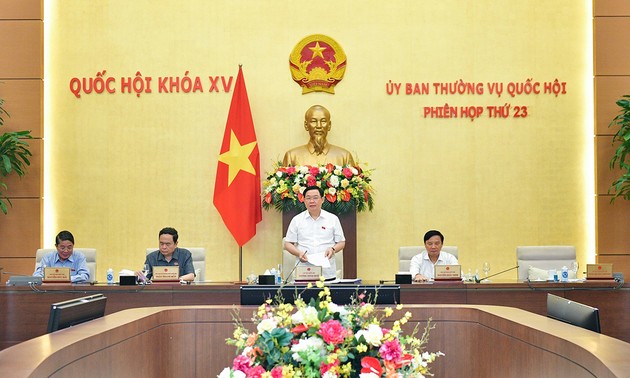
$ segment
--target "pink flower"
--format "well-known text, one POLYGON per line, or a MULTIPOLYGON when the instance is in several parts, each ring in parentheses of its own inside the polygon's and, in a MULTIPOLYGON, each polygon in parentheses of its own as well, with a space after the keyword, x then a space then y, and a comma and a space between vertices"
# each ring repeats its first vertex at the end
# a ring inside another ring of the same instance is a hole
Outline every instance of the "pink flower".
POLYGON ((281 378, 283 377, 282 372, 282 366, 277 366, 273 368, 270 373, 273 378, 281 378))
POLYGON ((342 171, 343 175, 348 179, 352 178, 353 176, 352 170, 350 168, 346 167, 347 168, 343 168, 342 171))
POLYGON ((339 321, 335 320, 330 320, 326 322, 320 324, 320 330, 316 333, 323 337, 325 342, 330 344, 337 345, 343 342, 347 334, 347 330, 343 327, 339 321))
POLYGON ((317 176, 319 173, 319 168, 316 166, 312 167, 309 168, 309 173, 313 176, 317 176))
POLYGON ((262 366, 258 365, 250 369, 246 372, 246 377, 249 378, 261 378, 264 373, 266 372, 264 368, 262 366))
POLYGON ((291 176, 291 175, 295 174, 296 170, 297 169, 293 166, 290 166, 286 168, 286 171, 287 175, 291 176))
POLYGON ((389 361, 396 362, 400 360, 402 356, 402 349, 398 339, 385 342, 379 349, 379 352, 381 356, 385 361, 389 361))
POLYGON ((234 358, 233 363, 233 370, 236 370, 241 371, 247 373, 251 366, 251 361, 247 356, 241 355, 239 355, 234 358))
POLYGON ((316 178, 312 175, 310 175, 306 177, 308 187, 309 186, 315 186, 316 184, 316 178))

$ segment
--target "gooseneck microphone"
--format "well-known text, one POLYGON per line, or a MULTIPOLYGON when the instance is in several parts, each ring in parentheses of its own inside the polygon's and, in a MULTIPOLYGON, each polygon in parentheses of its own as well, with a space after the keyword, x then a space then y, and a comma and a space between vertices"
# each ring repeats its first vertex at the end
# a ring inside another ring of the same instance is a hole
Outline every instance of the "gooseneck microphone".
POLYGON ((516 265, 516 266, 491 275, 483 278, 484 279, 481 279, 475 275, 475 277, 474 279, 476 283, 480 283, 482 281, 498 275, 518 268, 519 266, 520 265, 516 265))
POLYGON ((301 262, 301 258, 305 256, 308 252, 309 251, 305 251, 297 260, 294 266, 285 279, 283 283, 283 284, 287 284, 289 281, 290 276, 291 276, 296 269, 300 262, 301 262))

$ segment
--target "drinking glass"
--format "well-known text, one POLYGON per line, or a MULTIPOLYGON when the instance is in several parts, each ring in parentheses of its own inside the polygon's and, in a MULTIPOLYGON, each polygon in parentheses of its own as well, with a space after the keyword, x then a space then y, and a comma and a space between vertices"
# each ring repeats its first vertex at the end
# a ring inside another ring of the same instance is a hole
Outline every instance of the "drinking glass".
POLYGON ((485 277, 484 281, 488 282, 488 274, 490 270, 490 264, 488 262, 484 262, 483 265, 482 269, 484 273, 485 277))
POLYGON ((579 268, 579 264, 578 261, 573 261, 571 264, 571 270, 574 272, 576 280, 578 278, 577 276, 579 268))
POLYGON ((142 269, 142 273, 144 276, 144 280, 148 280, 147 277, 147 276, 149 273, 150 268, 149 264, 144 264, 142 269))

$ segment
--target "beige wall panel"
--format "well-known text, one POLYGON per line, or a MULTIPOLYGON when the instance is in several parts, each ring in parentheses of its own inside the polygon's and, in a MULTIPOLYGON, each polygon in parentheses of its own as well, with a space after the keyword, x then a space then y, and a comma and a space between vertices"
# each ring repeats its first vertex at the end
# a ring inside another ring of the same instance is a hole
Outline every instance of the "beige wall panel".
POLYGON ((39 21, 0 21, 0 52, 0 79, 7 78, 43 78, 43 22, 39 21))
POLYGON ((31 251, 31 257, 17 258, 8 258, 0 257, 0 267, 2 267, 5 274, 2 275, 0 284, 4 285, 7 280, 12 273, 27 275, 31 275, 34 271, 35 263, 35 254, 36 250, 31 251))
POLYGON ((595 58, 594 65, 594 71, 595 75, 630 75, 630 51, 626 47, 626 37, 630 32, 630 17, 601 17, 594 20, 594 54, 595 58))
POLYGON ((43 19, 43 0, 0 0, 0 19, 43 19))
POLYGON ((13 207, 10 207, 7 215, 0 213, 0 246, 0 257, 33 257, 34 251, 42 245, 41 234, 42 212, 42 199, 12 199, 13 207))
POLYGON ((593 14, 595 17, 600 16, 630 16, 630 2, 626 0, 593 0, 593 14))
POLYGON ((41 139, 28 140, 32 156, 30 160, 31 165, 27 167, 27 172, 25 176, 21 177, 15 174, 11 174, 5 178, 7 187, 5 194, 10 198, 27 197, 33 198, 34 197, 39 198, 43 197, 43 140, 41 139))
POLYGON ((630 95, 630 76, 618 77, 620 76, 610 77, 601 76, 595 78, 595 122, 595 133, 598 135, 614 135, 615 129, 607 127, 611 121, 619 112, 620 108, 616 105, 616 101, 623 95, 630 95))
POLYGON ((630 254, 630 232, 628 232, 628 222, 630 218, 630 201, 619 199, 612 204, 610 202, 610 196, 601 196, 597 198, 597 216, 598 220, 597 225, 597 254, 630 254))
POLYGON ((0 98, 5 99, 4 109, 8 112, 10 116, 5 118, 5 124, 1 131, 31 130, 31 134, 36 138, 43 138, 43 81, 40 79, 32 79, 30 80, 7 80, 0 83, 0 98))
POLYGON ((630 255, 626 254, 627 255, 597 255, 597 263, 612 263, 614 272, 624 272, 624 277, 628 277, 630 274, 630 255))
POLYGON ((615 179, 620 176, 621 172, 618 168, 611 170, 609 167, 609 163, 614 151, 612 143, 612 137, 608 136, 597 136, 596 141, 596 193, 600 195, 608 195, 608 189, 615 179))

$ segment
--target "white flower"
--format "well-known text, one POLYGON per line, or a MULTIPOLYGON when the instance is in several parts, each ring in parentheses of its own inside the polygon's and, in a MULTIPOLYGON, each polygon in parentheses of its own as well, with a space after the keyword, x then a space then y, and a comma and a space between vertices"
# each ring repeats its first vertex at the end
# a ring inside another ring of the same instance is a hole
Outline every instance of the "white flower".
POLYGON ((340 306, 332 302, 329 302, 328 305, 328 310, 332 313, 339 313, 342 317, 347 315, 348 313, 347 309, 343 306, 340 306))
POLYGON ((334 175, 330 177, 329 181, 333 188, 335 188, 339 186, 339 177, 334 175))
POLYGON ((333 187, 330 187, 328 190, 329 194, 331 195, 335 195, 336 191, 337 190, 333 187))
POLYGON ((369 372, 371 373, 361 373, 359 376, 359 378, 380 378, 377 374, 373 373, 369 372))
POLYGON ((309 168, 306 166, 300 166, 299 168, 299 172, 303 174, 307 174, 309 172, 309 168))
POLYGON ((317 309, 310 306, 302 308, 292 315, 291 317, 293 324, 319 324, 318 318, 318 314, 317 309))
POLYGON ((280 179, 282 177, 283 173, 282 171, 277 171, 276 173, 276 177, 277 175, 280 179))
POLYGON ((269 331, 270 332, 277 327, 277 322, 276 320, 272 318, 267 318, 269 319, 264 319, 260 321, 260 322, 257 326, 258 333, 261 334, 265 331, 269 331))
POLYGON ((245 378, 246 376, 245 372, 240 371, 236 371, 232 372, 230 368, 226 368, 216 377, 221 378, 245 378))
POLYGON ((376 346, 381 346, 381 340, 383 337, 383 333, 381 327, 375 324, 370 324, 366 330, 361 330, 357 332, 355 336, 357 340, 362 336, 364 337, 367 343, 376 346))
POLYGON ((350 167, 351 171, 354 176, 358 175, 358 170, 355 168, 354 167, 350 167))
POLYGON ((303 352, 308 350, 317 351, 319 352, 321 356, 324 356, 326 352, 324 342, 321 338, 315 337, 311 337, 306 339, 300 339, 298 343, 293 345, 291 348, 292 354, 293 359, 298 362, 303 362, 298 352, 303 352))
POLYGON ((333 372, 329 370, 330 371, 328 371, 322 375, 322 378, 338 378, 338 375, 333 372))

